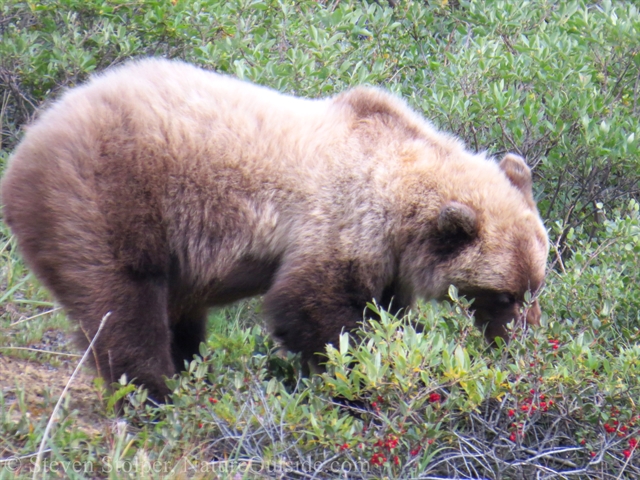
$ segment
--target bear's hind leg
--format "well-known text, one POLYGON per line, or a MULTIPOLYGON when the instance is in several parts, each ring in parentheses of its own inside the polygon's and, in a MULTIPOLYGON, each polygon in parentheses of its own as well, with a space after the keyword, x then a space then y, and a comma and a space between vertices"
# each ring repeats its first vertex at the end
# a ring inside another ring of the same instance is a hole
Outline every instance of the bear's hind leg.
MULTIPOLYGON (((109 383, 117 382, 123 374, 135 384, 145 386, 153 399, 162 402, 170 392, 165 382, 165 377, 172 377, 176 372, 171 356, 171 334, 168 323, 167 302, 167 289, 164 281, 155 278, 133 279, 126 277, 114 280, 108 284, 109 290, 93 289, 83 296, 82 302, 75 302, 76 307, 70 308, 70 315, 80 322, 81 328, 80 335, 86 338, 85 343, 91 340, 96 333, 100 322, 106 312, 111 312, 94 344, 92 355, 99 373, 109 383), (77 309, 78 304, 85 304, 88 308, 77 309)), ((63 306, 68 304, 62 297, 63 306)))
POLYGON ((86 347, 96 334, 102 318, 107 312, 111 313, 94 345, 91 355, 100 374, 108 383, 116 381, 124 374, 131 380, 148 388, 151 396, 161 401, 169 392, 163 377, 174 375, 175 369, 171 354, 171 334, 168 318, 168 271, 163 231, 145 209, 128 211, 112 191, 94 191, 92 182, 74 170, 76 165, 92 165, 103 160, 89 158, 93 151, 73 151, 82 142, 78 141, 57 150, 45 150, 41 141, 19 153, 3 182, 2 198, 5 202, 5 213, 26 262, 80 327, 79 338, 81 347, 86 347))

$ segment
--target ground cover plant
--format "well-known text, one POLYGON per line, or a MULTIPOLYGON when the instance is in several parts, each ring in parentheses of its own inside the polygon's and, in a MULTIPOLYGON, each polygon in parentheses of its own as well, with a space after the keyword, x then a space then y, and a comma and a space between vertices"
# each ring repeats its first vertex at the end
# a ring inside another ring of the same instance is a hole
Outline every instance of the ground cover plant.
POLYGON ((410 318, 397 319, 382 312, 382 322, 364 324, 357 341, 346 338, 328 353, 328 373, 303 379, 297 360, 276 350, 260 320, 258 300, 211 313, 209 340, 184 374, 173 380, 174 404, 155 408, 144 403, 145 394, 124 383, 111 394, 89 373, 81 373, 63 399, 38 463, 37 454, 54 407, 80 354, 68 341, 69 323, 21 262, 7 227, 0 222, 0 478, 182 478, 637 478, 640 474, 640 382, 640 293, 639 288, 640 224, 638 202, 640 115, 640 14, 632 2, 399 2, 329 1, 154 1, 56 0, 44 2, 5 0, 0 5, 0 75, 1 169, 36 109, 91 74, 135 56, 158 55, 182 59, 308 98, 330 95, 360 83, 378 85, 400 94, 441 129, 459 135, 473 148, 500 156, 508 150, 522 154, 534 168, 536 197, 553 240, 547 283, 542 297, 543 325, 535 330, 515 331, 510 345, 489 351, 469 315, 470 306, 452 290, 449 305, 421 304, 410 318), (126 395, 130 399, 118 417, 115 404, 126 395))

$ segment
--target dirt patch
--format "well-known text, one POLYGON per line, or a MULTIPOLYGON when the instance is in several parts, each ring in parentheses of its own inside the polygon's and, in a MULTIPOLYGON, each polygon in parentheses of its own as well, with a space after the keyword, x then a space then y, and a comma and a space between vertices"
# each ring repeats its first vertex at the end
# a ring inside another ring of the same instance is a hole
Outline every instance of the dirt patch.
MULTIPOLYGON (((35 417, 50 416, 57 401, 81 358, 72 356, 70 360, 65 359, 58 362, 54 366, 47 362, 42 363, 0 354, 0 387, 4 397, 5 409, 9 411, 11 416, 18 420, 22 414, 20 410, 19 398, 23 397, 29 415, 35 417)), ((94 434, 103 430, 109 421, 103 414, 104 409, 100 400, 100 392, 94 387, 93 382, 95 376, 89 369, 83 368, 75 377, 66 395, 69 399, 69 407, 80 412, 78 416, 79 427, 88 434, 94 434)), ((42 348, 42 344, 37 347, 42 348)))

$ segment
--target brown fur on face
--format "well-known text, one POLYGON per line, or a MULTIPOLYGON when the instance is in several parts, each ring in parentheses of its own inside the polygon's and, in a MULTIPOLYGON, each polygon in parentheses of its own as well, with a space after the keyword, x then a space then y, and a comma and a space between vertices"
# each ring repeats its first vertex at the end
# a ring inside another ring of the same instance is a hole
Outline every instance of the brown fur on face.
MULTIPOLYGON (((91 339, 106 311, 112 313, 95 347, 100 375, 113 382, 125 373, 160 400, 169 392, 162 377, 171 376, 198 352, 198 344, 205 339, 206 308, 265 293, 265 310, 274 334, 289 348, 311 361, 345 329, 355 329, 371 299, 399 308, 410 307, 416 298, 443 298, 450 283, 475 299, 476 318, 490 339, 507 334, 504 325, 519 315, 526 291, 537 291, 543 281, 548 239, 532 198, 530 171, 521 158, 508 154, 500 164, 465 150, 458 140, 436 131, 398 99, 380 90, 359 87, 327 100, 303 100, 177 62, 151 59, 126 64, 66 93, 31 126, 12 158, 1 187, 5 214, 27 263, 91 339)), ((536 302, 526 318, 536 324, 540 310, 536 302)))

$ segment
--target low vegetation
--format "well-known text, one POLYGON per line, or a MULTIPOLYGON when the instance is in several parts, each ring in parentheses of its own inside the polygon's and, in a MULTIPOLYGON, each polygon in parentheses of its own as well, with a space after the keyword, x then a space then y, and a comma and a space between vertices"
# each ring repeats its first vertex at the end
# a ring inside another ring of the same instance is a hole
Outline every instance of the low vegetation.
POLYGON ((80 353, 68 341, 71 326, 21 261, 6 225, 0 228, 0 478, 59 478, 578 478, 609 479, 640 478, 640 290, 640 220, 638 194, 640 171, 640 14, 633 2, 464 1, 388 2, 287 0, 173 1, 54 0, 45 2, 6 0, 0 4, 0 169, 4 166, 25 125, 41 105, 95 73, 134 56, 159 55, 182 59, 305 97, 328 96, 360 83, 382 86, 401 95, 441 129, 460 136, 473 148, 499 156, 507 150, 522 154, 534 168, 536 197, 552 238, 549 273, 542 299, 542 327, 514 331, 511 343, 489 350, 468 313, 474 308, 452 290, 449 304, 422 304, 406 319, 381 313, 382 321, 363 324, 362 332, 327 351, 328 372, 304 379, 297 359, 278 350, 267 335, 259 316, 259 299, 211 313, 209 340, 181 377, 171 380, 174 404, 155 407, 147 403, 145 393, 124 382, 111 391, 86 372, 76 379, 52 420, 53 409, 80 353), (124 410, 118 416, 117 405, 126 395, 124 410))

